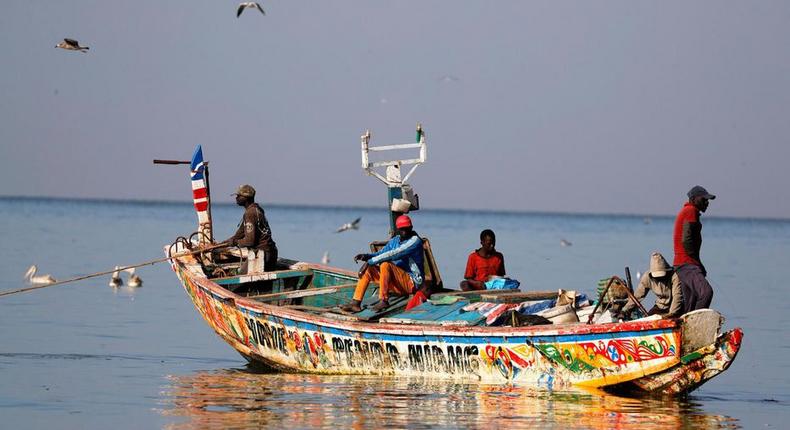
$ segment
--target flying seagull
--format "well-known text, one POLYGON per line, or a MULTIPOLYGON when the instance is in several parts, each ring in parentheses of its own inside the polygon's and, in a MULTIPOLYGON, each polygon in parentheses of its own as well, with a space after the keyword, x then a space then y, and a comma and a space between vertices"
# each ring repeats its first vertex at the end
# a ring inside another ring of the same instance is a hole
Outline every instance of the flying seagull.
POLYGON ((322 264, 327 265, 330 263, 329 251, 325 251, 322 257, 321 262, 322 264))
POLYGON ((239 17, 246 8, 256 8, 265 16, 265 12, 261 6, 256 2, 243 2, 239 4, 237 11, 237 18, 239 17))
POLYGON ((340 233, 349 230, 355 230, 359 229, 359 224, 361 220, 361 217, 360 217, 349 223, 344 224, 336 230, 336 233, 340 233))
POLYGON ((64 40, 54 47, 69 50, 73 50, 83 52, 85 52, 91 48, 84 46, 79 46, 79 42, 77 40, 66 38, 64 40))

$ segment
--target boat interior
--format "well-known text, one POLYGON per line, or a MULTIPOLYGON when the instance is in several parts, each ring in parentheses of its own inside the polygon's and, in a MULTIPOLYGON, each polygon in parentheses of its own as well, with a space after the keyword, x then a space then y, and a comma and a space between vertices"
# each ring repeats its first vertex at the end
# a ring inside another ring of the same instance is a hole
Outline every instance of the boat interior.
MULTIPOLYGON (((430 292, 428 301, 406 309, 411 297, 397 296, 389 298, 389 307, 379 310, 372 309, 378 302, 378 284, 371 283, 361 304, 362 312, 352 313, 341 310, 339 306, 351 300, 359 276, 355 272, 319 264, 279 258, 276 271, 244 273, 246 254, 240 248, 224 248, 196 255, 195 262, 206 276, 220 286, 237 295, 272 305, 282 306, 312 314, 340 320, 423 325, 464 326, 515 326, 557 324, 583 324, 595 312, 595 322, 611 322, 611 317, 607 320, 606 308, 617 304, 611 300, 598 310, 584 294, 563 291, 523 291, 519 289, 470 291, 445 289, 428 239, 423 238, 425 254, 425 278, 430 292)), ((371 253, 386 245, 386 241, 375 241, 370 244, 371 253)))

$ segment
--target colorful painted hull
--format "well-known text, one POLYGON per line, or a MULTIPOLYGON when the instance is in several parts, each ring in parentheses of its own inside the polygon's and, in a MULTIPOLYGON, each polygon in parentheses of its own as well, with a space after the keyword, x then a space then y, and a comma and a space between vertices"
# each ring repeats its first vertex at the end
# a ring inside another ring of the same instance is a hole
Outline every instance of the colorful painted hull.
MULTIPOLYGON (((585 324, 523 327, 434 326, 344 321, 263 303, 234 294, 205 277, 187 259, 175 259, 173 268, 199 312, 216 333, 247 359, 282 371, 327 374, 389 374, 473 380, 493 384, 518 384, 552 389, 578 386, 603 388, 653 378, 656 382, 644 382, 642 389, 661 392, 671 384, 662 384, 657 378, 688 366, 680 358, 681 330, 679 321, 674 319, 591 325, 585 324)), ((688 384, 682 392, 700 385, 688 384)))

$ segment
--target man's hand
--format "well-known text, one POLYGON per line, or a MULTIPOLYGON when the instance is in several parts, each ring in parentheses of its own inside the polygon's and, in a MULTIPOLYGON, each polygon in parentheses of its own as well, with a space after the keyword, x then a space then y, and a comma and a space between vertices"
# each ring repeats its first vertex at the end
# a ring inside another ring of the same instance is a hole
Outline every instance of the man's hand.
POLYGON ((364 262, 360 269, 358 273, 358 276, 361 278, 364 274, 368 268, 369 266, 367 262, 364 262))
POLYGON ((367 262, 370 258, 371 257, 366 254, 358 254, 354 256, 354 262, 362 261, 367 262))

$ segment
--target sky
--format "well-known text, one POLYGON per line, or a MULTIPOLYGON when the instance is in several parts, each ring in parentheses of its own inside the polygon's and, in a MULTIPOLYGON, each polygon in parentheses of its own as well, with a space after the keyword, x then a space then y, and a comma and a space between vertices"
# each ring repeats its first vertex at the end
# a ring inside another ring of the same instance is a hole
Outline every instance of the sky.
POLYGON ((413 142, 417 122, 424 124, 429 158, 410 180, 424 208, 672 215, 680 209, 691 186, 701 184, 718 197, 707 211, 712 216, 790 218, 790 144, 790 2, 784 1, 410 1, 270 1, 261 3, 267 15, 249 9, 236 19, 234 1, 4 1, 0 24, 0 195, 191 201, 187 167, 152 165, 152 158, 188 159, 200 143, 210 168, 214 202, 232 202, 230 195, 243 182, 257 187, 259 203, 376 206, 386 203, 386 187, 360 168, 360 135, 370 128, 373 145, 413 142), (65 36, 91 48, 86 54, 53 48, 65 36))

